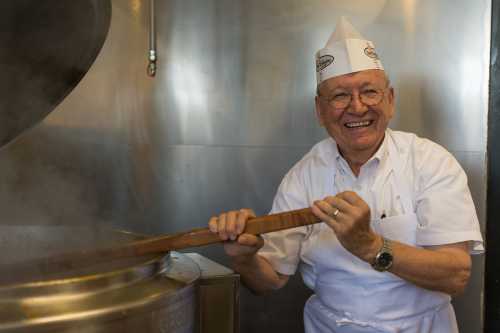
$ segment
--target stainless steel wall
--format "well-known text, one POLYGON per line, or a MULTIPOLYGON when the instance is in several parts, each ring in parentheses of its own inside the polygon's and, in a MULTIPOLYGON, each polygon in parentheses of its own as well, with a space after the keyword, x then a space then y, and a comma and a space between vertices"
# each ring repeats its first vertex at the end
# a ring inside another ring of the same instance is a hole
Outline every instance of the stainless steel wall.
MULTIPOLYGON (((453 152, 468 173, 473 195, 483 228, 485 207, 485 165, 490 19, 490 1, 444 0, 335 0, 157 0, 159 66, 156 79, 146 77, 148 0, 114 0, 110 33, 98 59, 77 88, 45 121, 0 152, 0 167, 3 177, 0 187, 0 204, 5 224, 49 224, 53 225, 108 224, 145 233, 175 232, 205 225, 210 216, 224 210, 250 206, 262 215, 267 212, 282 176, 313 144, 326 135, 315 121, 313 96, 315 87, 314 52, 323 46, 339 17, 345 14, 367 38, 373 40, 396 89, 398 114, 391 128, 412 131, 435 140, 453 152)), ((302 303, 308 293, 295 279, 287 290, 271 297, 257 298, 247 293, 242 294, 242 333, 271 330, 300 332, 302 303)), ((469 289, 455 303, 462 332, 480 332, 483 259, 474 258, 474 271, 469 289)), ((220 246, 201 248, 201 253, 226 264, 220 246)))

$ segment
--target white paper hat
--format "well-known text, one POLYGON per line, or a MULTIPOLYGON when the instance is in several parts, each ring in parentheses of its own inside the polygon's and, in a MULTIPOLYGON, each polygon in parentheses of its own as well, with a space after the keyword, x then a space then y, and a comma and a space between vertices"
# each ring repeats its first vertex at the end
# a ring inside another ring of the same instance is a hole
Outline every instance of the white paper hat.
POLYGON ((383 67, 379 59, 372 42, 367 40, 343 17, 341 17, 334 32, 330 37, 324 48, 319 50, 316 54, 316 64, 317 82, 318 86, 322 82, 330 78, 346 74, 364 70, 375 69, 383 70, 383 67))

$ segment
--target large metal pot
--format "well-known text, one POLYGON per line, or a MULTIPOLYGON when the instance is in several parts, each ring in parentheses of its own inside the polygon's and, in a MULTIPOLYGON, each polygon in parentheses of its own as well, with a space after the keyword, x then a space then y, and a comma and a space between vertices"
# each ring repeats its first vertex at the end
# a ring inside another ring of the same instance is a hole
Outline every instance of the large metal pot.
POLYGON ((129 267, 119 268, 113 271, 102 272, 65 279, 41 281, 0 288, 0 302, 2 310, 0 314, 0 332, 157 332, 195 332, 196 314, 195 281, 201 273, 195 263, 186 256, 176 253, 165 257, 158 257, 134 263, 129 267))
POLYGON ((238 332, 239 277, 230 270, 194 253, 183 254, 174 252, 163 255, 156 255, 108 261, 99 260, 99 264, 71 269, 62 268, 54 271, 47 271, 35 266, 23 267, 25 261, 34 262, 66 251, 71 252, 113 246, 136 240, 144 236, 102 227, 68 226, 24 226, 6 225, 0 227, 0 327, 0 333, 7 332, 119 333, 214 332, 238 332), (20 251, 19 244, 25 245, 20 251))
MULTIPOLYGON (((173 332, 195 332, 197 320, 196 282, 200 277, 200 270, 197 264, 187 256, 179 253, 170 253, 165 255, 119 260, 71 271, 61 271, 43 276, 37 275, 37 267, 30 267, 27 276, 14 276, 9 279, 23 281, 19 283, 11 282, 0 287, 0 332, 173 332)), ((96 247, 105 242, 109 244, 135 239, 134 235, 111 230, 81 227, 12 227, 1 227, 4 241, 0 247, 4 269, 9 261, 17 266, 25 259, 43 256, 61 249, 64 242, 64 249, 81 249, 92 244, 96 247), (19 256, 12 256, 16 252, 11 248, 21 235, 30 238, 30 247, 21 252, 19 256)))

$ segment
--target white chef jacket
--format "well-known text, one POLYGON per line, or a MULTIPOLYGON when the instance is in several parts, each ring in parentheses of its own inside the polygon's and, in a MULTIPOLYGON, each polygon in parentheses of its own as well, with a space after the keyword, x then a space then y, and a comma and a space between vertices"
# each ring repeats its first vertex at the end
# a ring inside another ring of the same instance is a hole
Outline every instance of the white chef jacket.
MULTIPOLYGON (((372 228, 384 237, 419 247, 469 241, 471 254, 484 251, 479 225, 464 171, 450 153, 437 144, 409 133, 393 131, 388 129, 383 142, 376 154, 362 167, 358 177, 354 176, 347 163, 339 153, 335 142, 331 137, 317 144, 287 173, 280 186, 273 204, 272 213, 308 207, 316 200, 347 190, 357 192, 370 207, 372 228)), ((443 332, 457 332, 456 323, 449 296, 443 293, 426 290, 407 282, 388 272, 376 272, 370 265, 351 254, 341 246, 331 228, 323 223, 263 235, 266 245, 258 252, 269 261, 276 271, 291 276, 299 266, 305 283, 315 291, 315 295, 307 302, 305 310, 305 324, 307 332, 443 332)))

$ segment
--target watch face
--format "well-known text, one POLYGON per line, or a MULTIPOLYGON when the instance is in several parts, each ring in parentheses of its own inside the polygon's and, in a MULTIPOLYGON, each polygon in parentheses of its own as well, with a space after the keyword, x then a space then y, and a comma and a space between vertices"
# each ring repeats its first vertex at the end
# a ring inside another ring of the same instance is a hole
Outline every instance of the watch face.
POLYGON ((377 266, 378 266, 385 269, 389 268, 391 266, 393 259, 392 253, 384 252, 382 254, 381 252, 377 259, 377 266))

